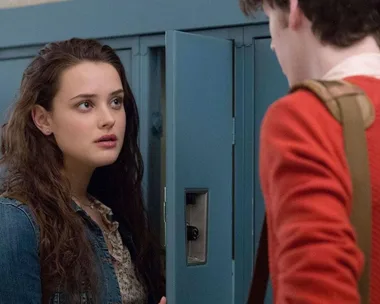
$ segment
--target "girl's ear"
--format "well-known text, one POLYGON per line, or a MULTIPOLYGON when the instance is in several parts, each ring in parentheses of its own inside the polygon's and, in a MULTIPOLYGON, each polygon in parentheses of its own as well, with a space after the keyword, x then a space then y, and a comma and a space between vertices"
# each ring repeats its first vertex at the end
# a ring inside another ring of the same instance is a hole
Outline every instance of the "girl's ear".
POLYGON ((46 109, 39 105, 35 105, 31 113, 33 121, 36 126, 44 135, 48 136, 52 134, 53 133, 52 128, 52 126, 50 114, 46 109))

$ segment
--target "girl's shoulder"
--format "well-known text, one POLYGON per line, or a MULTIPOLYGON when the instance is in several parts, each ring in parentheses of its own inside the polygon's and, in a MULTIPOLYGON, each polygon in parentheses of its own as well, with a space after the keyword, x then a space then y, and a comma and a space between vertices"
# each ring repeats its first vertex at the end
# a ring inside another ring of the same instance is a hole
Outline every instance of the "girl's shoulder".
POLYGON ((28 239, 27 244, 32 239, 36 240, 30 244, 35 245, 39 248, 39 230, 35 220, 32 212, 28 205, 14 198, 10 198, 2 196, 0 196, 0 239, 4 240, 9 238, 9 242, 20 241, 24 241, 26 237, 28 239))

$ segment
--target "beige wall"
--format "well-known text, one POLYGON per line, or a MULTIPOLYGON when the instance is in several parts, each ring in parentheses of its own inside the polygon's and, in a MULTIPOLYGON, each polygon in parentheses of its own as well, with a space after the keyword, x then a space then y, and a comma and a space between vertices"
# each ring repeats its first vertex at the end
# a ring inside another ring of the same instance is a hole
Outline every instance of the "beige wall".
POLYGON ((50 3, 62 1, 66 1, 64 0, 0 0, 0 9, 5 8, 18 7, 32 5, 36 5, 46 3, 50 3))

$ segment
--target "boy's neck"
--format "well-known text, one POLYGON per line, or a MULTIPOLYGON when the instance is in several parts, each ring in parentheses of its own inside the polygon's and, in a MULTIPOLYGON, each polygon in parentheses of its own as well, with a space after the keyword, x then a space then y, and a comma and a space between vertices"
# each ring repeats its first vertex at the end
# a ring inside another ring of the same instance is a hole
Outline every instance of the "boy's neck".
POLYGON ((346 48, 338 48, 317 43, 313 47, 314 51, 308 51, 309 57, 309 78, 316 79, 320 79, 324 77, 329 71, 351 57, 360 55, 369 54, 380 54, 380 49, 373 37, 367 37, 358 43, 350 47, 346 48))

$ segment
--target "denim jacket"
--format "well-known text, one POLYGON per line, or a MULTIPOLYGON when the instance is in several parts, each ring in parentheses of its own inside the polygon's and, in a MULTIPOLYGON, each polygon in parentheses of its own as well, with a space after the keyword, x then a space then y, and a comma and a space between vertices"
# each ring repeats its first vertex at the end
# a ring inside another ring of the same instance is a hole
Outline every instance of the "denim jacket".
MULTIPOLYGON (((10 304, 40 304, 42 297, 40 271, 39 246, 39 229, 29 208, 15 199, 0 197, 0 302, 10 304)), ((99 262, 98 268, 100 272, 101 294, 101 304, 121 304, 122 302, 119 286, 110 255, 102 233, 100 229, 87 215, 83 210, 75 205, 75 210, 85 219, 91 242, 95 250, 96 258, 99 262)), ((57 293, 51 298, 50 303, 59 304, 65 303, 63 296, 59 293, 57 287, 57 293)), ((134 244, 130 236, 127 246, 131 253, 132 261, 135 254, 134 244)), ((87 304, 89 303, 84 296, 81 304, 87 304)), ((153 304, 152 296, 149 296, 149 304, 153 304)), ((126 228, 121 226, 118 230, 126 228)))

